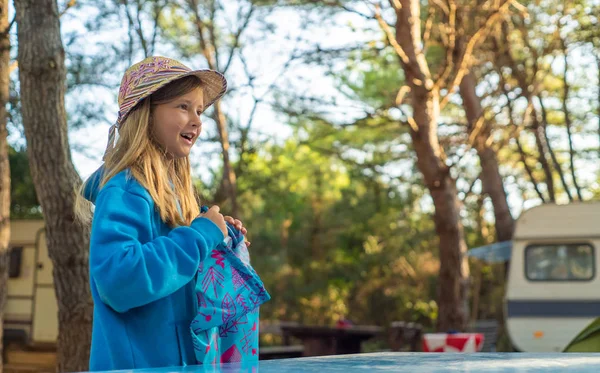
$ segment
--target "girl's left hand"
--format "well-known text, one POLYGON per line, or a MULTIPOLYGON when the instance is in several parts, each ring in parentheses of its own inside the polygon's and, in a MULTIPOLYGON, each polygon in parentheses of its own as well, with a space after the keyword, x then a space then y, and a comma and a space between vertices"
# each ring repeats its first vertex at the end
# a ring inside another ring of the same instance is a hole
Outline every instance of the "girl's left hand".
MULTIPOLYGON (((224 220, 232 225, 238 230, 245 236, 247 234, 247 230, 246 229, 241 221, 230 216, 224 216, 224 220)), ((250 242, 249 241, 245 241, 245 242, 248 247, 250 246, 250 242)))

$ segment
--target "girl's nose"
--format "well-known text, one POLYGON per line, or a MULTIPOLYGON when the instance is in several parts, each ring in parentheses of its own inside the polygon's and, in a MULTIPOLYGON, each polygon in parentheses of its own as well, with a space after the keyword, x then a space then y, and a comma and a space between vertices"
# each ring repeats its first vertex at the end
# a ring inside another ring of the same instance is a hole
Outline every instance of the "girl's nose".
POLYGON ((200 116, 196 115, 192 115, 190 119, 190 124, 191 122, 192 126, 197 127, 201 126, 202 123, 201 120, 200 116))

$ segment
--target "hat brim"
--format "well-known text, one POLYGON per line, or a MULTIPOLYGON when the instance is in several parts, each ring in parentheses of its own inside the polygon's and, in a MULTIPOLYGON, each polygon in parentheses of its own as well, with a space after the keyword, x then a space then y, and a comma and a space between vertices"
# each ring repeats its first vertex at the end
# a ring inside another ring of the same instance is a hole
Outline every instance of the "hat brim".
POLYGON ((227 82, 224 75, 215 70, 203 69, 201 70, 196 70, 174 75, 167 78, 156 84, 150 89, 140 96, 127 112, 123 114, 117 124, 120 125, 134 108, 143 100, 165 86, 177 80, 190 76, 197 76, 200 80, 204 95, 204 110, 207 110, 211 106, 225 94, 227 90, 227 82))
POLYGON ((204 110, 208 109, 211 106, 227 92, 227 82, 223 74, 213 70, 197 70, 182 75, 179 79, 188 76, 195 76, 199 78, 204 92, 204 104, 205 102, 204 110))

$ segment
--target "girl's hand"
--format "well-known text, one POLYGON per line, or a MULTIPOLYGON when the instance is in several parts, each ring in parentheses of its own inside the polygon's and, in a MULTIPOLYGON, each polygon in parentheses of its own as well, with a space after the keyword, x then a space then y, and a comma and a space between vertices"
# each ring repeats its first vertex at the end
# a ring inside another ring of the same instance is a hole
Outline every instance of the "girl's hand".
POLYGON ((224 216, 224 220, 232 225, 244 235, 248 234, 247 233, 247 231, 245 227, 243 227, 243 225, 241 221, 230 216, 224 216))
POLYGON ((219 206, 214 205, 206 213, 202 214, 201 215, 206 218, 207 218, 217 225, 221 230, 225 238, 226 236, 227 238, 228 233, 226 224, 223 215, 219 213, 220 209, 219 206))
MULTIPOLYGON (((230 216, 226 216, 225 215, 224 220, 232 225, 238 230, 245 236, 247 234, 247 230, 243 225, 241 221, 230 216)), ((250 246, 250 242, 249 241, 245 241, 245 242, 248 248, 250 246)))

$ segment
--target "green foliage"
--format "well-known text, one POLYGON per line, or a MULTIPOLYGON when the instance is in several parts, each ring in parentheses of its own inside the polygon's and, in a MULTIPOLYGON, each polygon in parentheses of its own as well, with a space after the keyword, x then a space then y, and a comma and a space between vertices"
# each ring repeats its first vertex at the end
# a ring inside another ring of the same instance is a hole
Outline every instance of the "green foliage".
MULTIPOLYGON (((435 316, 435 311, 433 278, 437 269, 437 258, 431 254, 435 247, 435 237, 430 216, 419 208, 418 202, 422 194, 422 189, 403 192, 377 175, 365 173, 363 167, 312 149, 313 141, 308 143, 289 140, 282 145, 270 144, 246 159, 247 171, 238 180, 238 185, 255 265, 273 297, 261 310, 262 318, 292 320, 308 323, 330 324, 343 317, 362 323, 376 323, 385 325, 394 320, 414 319, 429 325, 435 316)), ((322 137, 321 127, 314 126, 322 142, 341 140, 333 133, 322 137)), ((340 130, 337 134, 343 139, 346 134, 340 130)))
POLYGON ((9 147, 9 156, 11 180, 11 199, 10 216, 14 219, 38 219, 43 218, 40 205, 38 201, 30 171, 27 153, 24 149, 19 150, 9 147))
POLYGON ((404 74, 402 69, 399 64, 397 55, 387 48, 380 51, 376 49, 370 49, 369 47, 377 47, 379 43, 373 43, 363 51, 356 52, 352 54, 347 62, 347 69, 339 76, 341 92, 348 90, 352 91, 354 98, 371 106, 376 108, 393 106, 399 89, 404 84, 404 74))

